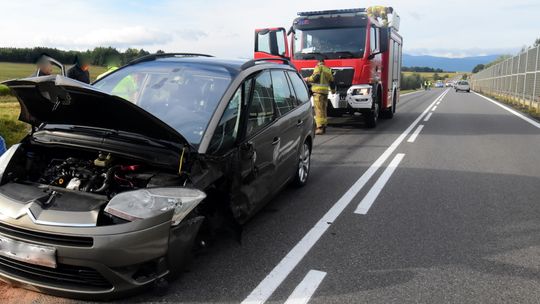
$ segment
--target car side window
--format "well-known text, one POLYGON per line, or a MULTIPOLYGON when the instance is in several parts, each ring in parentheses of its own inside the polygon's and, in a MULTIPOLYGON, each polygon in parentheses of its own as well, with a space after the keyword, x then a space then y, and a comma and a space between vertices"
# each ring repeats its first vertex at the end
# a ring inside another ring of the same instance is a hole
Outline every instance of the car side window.
POLYGON ((293 94, 291 92, 288 81, 285 74, 285 71, 281 70, 271 70, 272 81, 272 85, 274 98, 275 103, 280 115, 287 113, 295 107, 293 94))
POLYGON ((226 152, 233 147, 238 137, 241 123, 241 116, 243 101, 249 96, 249 92, 251 85, 251 78, 239 87, 229 102, 215 130, 208 149, 208 153, 213 154, 221 154, 226 152))
POLYGON ((264 71, 255 78, 253 92, 251 100, 249 104, 248 111, 246 138, 257 132, 269 124, 274 120, 274 102, 272 86, 272 80, 269 71, 264 71))
POLYGON ((307 87, 304 82, 296 72, 288 71, 287 74, 288 74, 292 84, 298 103, 301 104, 305 103, 310 101, 309 93, 307 87))

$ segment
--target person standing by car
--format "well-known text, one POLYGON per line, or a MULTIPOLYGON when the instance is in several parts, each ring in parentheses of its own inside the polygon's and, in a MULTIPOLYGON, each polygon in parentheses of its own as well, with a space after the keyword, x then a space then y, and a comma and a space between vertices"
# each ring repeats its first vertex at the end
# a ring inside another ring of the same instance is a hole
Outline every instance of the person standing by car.
POLYGON ((106 61, 107 71, 99 75, 98 75, 96 79, 98 80, 114 71, 118 69, 120 65, 120 58, 117 56, 111 56, 106 59, 106 61))
POLYGON ((327 119, 327 110, 328 96, 331 86, 333 89, 334 78, 331 69, 324 64, 324 59, 320 59, 311 76, 304 79, 307 83, 312 84, 311 89, 313 94, 313 98, 315 111, 315 119, 317 128, 315 135, 321 135, 326 133, 327 119))
POLYGON ((33 77, 48 76, 52 74, 53 69, 51 61, 53 59, 46 54, 41 54, 36 61, 36 64, 37 68, 36 72, 31 75, 31 77, 33 77))
POLYGON ((89 68, 89 64, 87 59, 83 57, 76 56, 74 63, 74 66, 73 66, 68 70, 67 75, 69 78, 77 80, 81 82, 89 84, 90 83, 89 68))

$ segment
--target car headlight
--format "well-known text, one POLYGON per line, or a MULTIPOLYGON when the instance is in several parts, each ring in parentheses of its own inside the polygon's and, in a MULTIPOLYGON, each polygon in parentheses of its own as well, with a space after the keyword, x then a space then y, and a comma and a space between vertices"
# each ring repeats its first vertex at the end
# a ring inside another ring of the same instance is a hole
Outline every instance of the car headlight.
POLYGON ((172 225, 177 225, 207 196, 204 192, 195 189, 185 188, 150 188, 120 193, 112 198, 105 208, 105 212, 129 221, 134 221, 149 218, 174 209, 172 221, 172 225))
POLYGON ((360 88, 356 89, 353 89, 351 93, 351 95, 370 95, 370 88, 360 88))
POLYGON ((15 145, 14 145, 10 148, 3 154, 0 157, 0 184, 2 181, 3 175, 9 163, 13 156, 16 152, 20 145, 21 144, 17 144, 15 145))

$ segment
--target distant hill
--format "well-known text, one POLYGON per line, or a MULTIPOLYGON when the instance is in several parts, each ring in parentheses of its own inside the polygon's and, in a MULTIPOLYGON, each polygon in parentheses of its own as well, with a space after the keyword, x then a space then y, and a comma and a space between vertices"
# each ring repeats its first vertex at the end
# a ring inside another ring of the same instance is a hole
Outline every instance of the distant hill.
POLYGON ((485 64, 493 61, 500 56, 498 55, 493 55, 457 58, 440 57, 424 55, 418 56, 406 54, 403 54, 403 65, 408 67, 415 66, 425 67, 438 68, 442 69, 446 71, 451 71, 470 72, 478 64, 485 64))

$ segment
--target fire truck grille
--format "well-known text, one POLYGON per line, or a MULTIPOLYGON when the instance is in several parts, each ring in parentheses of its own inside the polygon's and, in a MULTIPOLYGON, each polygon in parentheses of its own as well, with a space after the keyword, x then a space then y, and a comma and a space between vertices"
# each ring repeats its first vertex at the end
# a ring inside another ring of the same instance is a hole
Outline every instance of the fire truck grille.
MULTIPOLYGON (((353 79, 354 75, 354 69, 352 68, 332 68, 332 70, 334 74, 334 79, 336 84, 338 88, 347 88, 351 86, 352 84, 353 79)), ((309 77, 313 73, 313 69, 302 69, 300 74, 304 77, 309 77)))

